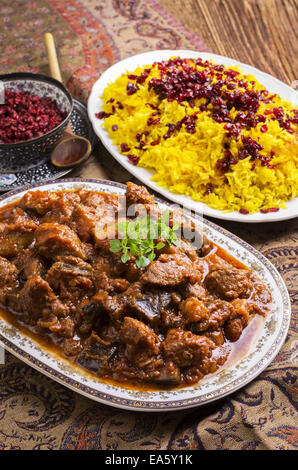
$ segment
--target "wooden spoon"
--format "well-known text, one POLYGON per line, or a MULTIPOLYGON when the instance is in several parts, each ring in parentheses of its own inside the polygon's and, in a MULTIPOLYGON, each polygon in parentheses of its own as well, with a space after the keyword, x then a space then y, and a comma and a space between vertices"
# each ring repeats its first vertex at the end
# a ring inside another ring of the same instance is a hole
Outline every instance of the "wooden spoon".
MULTIPOLYGON (((90 156, 91 150, 91 145, 88 139, 81 136, 75 135, 72 131, 70 122, 69 122, 61 139, 51 154, 51 163, 57 167, 71 167, 79 164, 86 160, 90 156)), ((62 83, 62 78, 57 57, 53 35, 50 33, 46 33, 44 37, 50 68, 51 76, 62 83)))

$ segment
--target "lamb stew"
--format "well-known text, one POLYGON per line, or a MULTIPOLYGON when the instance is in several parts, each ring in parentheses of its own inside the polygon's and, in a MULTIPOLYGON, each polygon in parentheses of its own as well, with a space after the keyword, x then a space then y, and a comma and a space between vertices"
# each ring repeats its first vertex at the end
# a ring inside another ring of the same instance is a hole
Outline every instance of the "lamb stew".
MULTIPOLYGON (((103 379, 129 386, 166 388, 186 386, 197 382, 206 375, 215 372, 228 359, 232 347, 240 338, 243 331, 256 315, 265 317, 271 311, 271 293, 257 275, 204 236, 199 248, 182 237, 177 244, 162 243, 147 266, 137 266, 136 257, 130 254, 124 263, 120 252, 111 252, 109 232, 117 224, 106 207, 113 208, 118 215, 124 202, 127 208, 140 203, 158 219, 161 215, 159 207, 145 188, 128 183, 125 197, 83 189, 67 191, 29 191, 18 201, 0 209, 0 304, 3 310, 9 312, 19 326, 33 332, 36 338, 46 338, 66 358, 103 379), (99 234, 98 221, 106 228, 99 234)), ((182 224, 190 223, 182 218, 182 224)), ((131 220, 126 214, 125 221, 131 220)))

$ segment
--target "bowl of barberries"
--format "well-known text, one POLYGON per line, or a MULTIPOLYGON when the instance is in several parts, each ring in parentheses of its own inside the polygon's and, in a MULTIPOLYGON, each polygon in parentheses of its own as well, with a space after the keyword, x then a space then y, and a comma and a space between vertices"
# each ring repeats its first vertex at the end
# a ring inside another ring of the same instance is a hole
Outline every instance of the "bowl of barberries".
POLYGON ((20 165, 36 160, 37 155, 50 152, 61 138, 69 121, 73 107, 73 101, 71 95, 62 83, 45 75, 26 72, 19 72, 10 74, 0 75, 0 162, 7 164, 12 163, 20 165))

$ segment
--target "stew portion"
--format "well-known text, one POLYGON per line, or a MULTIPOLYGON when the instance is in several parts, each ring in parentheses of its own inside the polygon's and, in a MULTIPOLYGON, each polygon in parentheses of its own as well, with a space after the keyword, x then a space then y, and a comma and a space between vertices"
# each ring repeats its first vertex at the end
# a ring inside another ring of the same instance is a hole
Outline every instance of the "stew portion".
MULTIPOLYGON (((47 337, 58 348, 62 355, 98 376, 128 385, 180 386, 195 383, 207 374, 215 372, 228 358, 232 347, 255 314, 265 316, 271 309, 271 295, 268 289, 254 273, 204 237, 200 248, 181 238, 177 244, 163 243, 161 248, 155 252, 155 259, 145 267, 137 267, 135 256, 130 255, 124 263, 120 253, 110 252, 110 232, 115 229, 115 219, 111 218, 111 206, 119 218, 123 216, 123 206, 129 208, 134 204, 142 204, 158 219, 161 215, 159 207, 145 188, 128 183, 125 197, 82 189, 70 191, 29 191, 17 202, 0 209, 0 304, 16 318, 20 325, 24 325, 41 338, 47 337)), ((191 223, 182 217, 182 225, 191 223)))

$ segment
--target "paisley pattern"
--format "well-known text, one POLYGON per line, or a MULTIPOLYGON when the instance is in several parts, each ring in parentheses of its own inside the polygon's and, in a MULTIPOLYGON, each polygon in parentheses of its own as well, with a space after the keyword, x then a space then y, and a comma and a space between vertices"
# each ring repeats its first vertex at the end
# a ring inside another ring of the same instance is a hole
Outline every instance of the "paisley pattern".
POLYGON ((58 0, 27 0, 25 10, 18 0, 1 0, 0 11, 0 26, 1 74, 17 71, 30 71, 48 74, 46 51, 41 49, 44 32, 51 31, 55 38, 63 79, 74 96, 86 100, 92 85, 102 72, 115 62, 131 55, 155 49, 184 48, 208 51, 209 49, 196 35, 186 32, 179 23, 165 12, 155 0, 103 0, 99 2, 95 0, 69 0, 65 2, 58 0))
POLYGON ((159 450, 161 439, 160 431, 157 426, 160 420, 157 415, 141 413, 137 413, 116 411, 105 406, 100 407, 96 406, 92 406, 85 411, 78 417, 73 425, 68 429, 63 437, 61 448, 68 450, 86 450, 111 449, 115 450, 120 448, 125 444, 131 449, 149 449, 153 447, 159 450), (152 437, 153 432, 157 434, 152 437))
POLYGON ((236 449, 241 450, 292 449, 298 446, 297 433, 295 426, 295 409, 297 402, 287 386, 288 383, 293 386, 296 379, 295 368, 288 367, 284 369, 279 369, 278 373, 271 371, 266 371, 242 391, 237 393, 228 400, 224 401, 220 404, 215 405, 206 412, 202 419, 198 419, 199 410, 197 416, 188 417, 173 434, 169 443, 168 449, 191 449, 195 448, 213 450, 236 449))
POLYGON ((13 448, 18 448, 22 449, 27 448, 28 440, 30 443, 29 449, 53 448, 57 447, 56 438, 48 432, 63 423, 66 419, 70 418, 75 406, 74 393, 68 389, 47 378, 6 353, 6 358, 5 365, 0 368, 0 449, 13 448))
MULTIPOLYGON (((297 414, 297 280, 297 221, 288 221, 281 224, 264 224, 248 226, 225 222, 224 226, 259 249, 276 266, 286 283, 293 302, 293 316, 287 340, 277 357, 265 371, 246 387, 227 398, 204 407, 190 410, 164 413, 134 413, 101 405, 74 393, 37 372, 9 354, 5 352, 5 364, 0 366, 0 449, 232 449, 253 449, 294 450, 298 448, 297 427, 295 421, 297 414)), ((17 0, 2 0, 0 7, 0 41, 2 73, 25 70, 47 73, 45 51, 39 52, 43 33, 49 29, 55 34, 63 76, 73 94, 86 99, 92 83, 100 73, 116 61, 138 52, 161 48, 186 48, 208 51, 207 47, 196 35, 188 33, 153 0, 70 0, 66 2, 55 0, 31 0, 26 3, 26 10, 17 0)), ((114 179, 125 181, 129 176, 115 161, 103 155, 101 162, 112 171, 114 179)), ((96 176, 94 162, 89 175, 96 176)))

